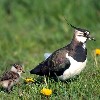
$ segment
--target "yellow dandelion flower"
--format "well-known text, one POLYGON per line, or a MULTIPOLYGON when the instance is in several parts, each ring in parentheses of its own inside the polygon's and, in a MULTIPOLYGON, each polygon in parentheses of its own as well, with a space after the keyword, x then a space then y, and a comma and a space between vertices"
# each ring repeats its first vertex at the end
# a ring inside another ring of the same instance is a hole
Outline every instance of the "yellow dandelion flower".
POLYGON ((25 78, 25 82, 27 83, 34 82, 33 78, 25 78))
POLYGON ((50 89, 43 88, 41 91, 42 94, 48 96, 52 94, 52 90, 50 89))
POLYGON ((100 55, 100 49, 95 49, 95 53, 96 55, 100 55))

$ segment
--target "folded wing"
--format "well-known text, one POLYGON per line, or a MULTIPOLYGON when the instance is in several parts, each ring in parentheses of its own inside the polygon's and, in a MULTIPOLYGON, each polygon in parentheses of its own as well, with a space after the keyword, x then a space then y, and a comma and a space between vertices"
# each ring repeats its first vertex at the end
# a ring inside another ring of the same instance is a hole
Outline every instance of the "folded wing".
POLYGON ((62 49, 61 51, 61 49, 56 51, 51 55, 44 61, 40 63, 40 64, 30 71, 31 74, 35 74, 39 75, 43 76, 41 75, 53 76, 57 75, 58 76, 62 75, 63 72, 70 67, 70 63, 69 59, 66 58, 66 55, 67 51, 62 49))

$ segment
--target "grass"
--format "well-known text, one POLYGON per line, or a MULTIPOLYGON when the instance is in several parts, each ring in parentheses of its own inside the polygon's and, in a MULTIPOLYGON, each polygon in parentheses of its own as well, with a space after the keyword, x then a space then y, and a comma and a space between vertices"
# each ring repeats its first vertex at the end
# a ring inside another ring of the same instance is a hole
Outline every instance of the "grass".
POLYGON ((80 0, 82 1, 76 0, 75 2, 72 0, 68 1, 64 0, 50 0, 52 1, 46 0, 18 0, 10 2, 6 0, 1 0, 0 3, 0 73, 2 74, 6 69, 10 68, 10 64, 12 64, 16 62, 20 62, 25 65, 25 67, 26 73, 21 76, 26 77, 33 77, 36 79, 39 77, 41 80, 41 77, 34 75, 30 75, 29 71, 33 68, 40 62, 44 59, 43 54, 46 52, 52 52, 59 48, 64 46, 69 43, 73 35, 73 29, 68 26, 65 21, 64 17, 71 23, 76 26, 85 28, 90 30, 92 35, 96 38, 96 42, 89 41, 87 44, 88 52, 88 62, 86 67, 84 71, 80 74, 78 78, 74 80, 73 79, 69 82, 66 83, 62 82, 56 82, 53 80, 48 78, 47 81, 48 87, 53 90, 53 94, 49 97, 44 96, 40 92, 41 89, 47 85, 43 82, 36 83, 30 84, 25 84, 23 83, 23 79, 20 80, 21 85, 14 86, 13 91, 9 94, 6 93, 2 91, 0 93, 0 100, 6 99, 9 100, 63 100, 61 99, 68 100, 99 100, 100 98, 100 66, 99 68, 100 62, 100 57, 98 56, 94 57, 93 52, 96 48, 100 48, 100 43, 99 39, 100 37, 99 33, 100 25, 100 5, 98 0, 80 0), (7 6, 8 3, 11 6, 7 6))

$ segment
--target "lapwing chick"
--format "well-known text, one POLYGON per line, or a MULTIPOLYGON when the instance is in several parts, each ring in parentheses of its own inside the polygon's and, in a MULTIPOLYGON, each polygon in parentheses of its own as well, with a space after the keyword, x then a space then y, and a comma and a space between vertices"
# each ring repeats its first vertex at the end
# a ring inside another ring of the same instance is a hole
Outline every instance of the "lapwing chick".
POLYGON ((10 71, 5 72, 1 77, 0 80, 0 85, 8 92, 10 92, 12 88, 15 84, 19 82, 19 78, 20 78, 22 73, 24 72, 23 67, 19 64, 13 64, 10 70, 10 71))
POLYGON ((85 68, 87 60, 87 53, 86 44, 88 40, 96 40, 91 36, 89 31, 85 29, 78 28, 68 23, 73 29, 74 27, 74 34, 72 39, 70 43, 64 47, 61 48, 55 51, 46 59, 40 63, 35 68, 30 71, 31 74, 34 74, 42 76, 56 77, 63 81, 64 81, 70 78, 80 74, 81 71, 85 68))

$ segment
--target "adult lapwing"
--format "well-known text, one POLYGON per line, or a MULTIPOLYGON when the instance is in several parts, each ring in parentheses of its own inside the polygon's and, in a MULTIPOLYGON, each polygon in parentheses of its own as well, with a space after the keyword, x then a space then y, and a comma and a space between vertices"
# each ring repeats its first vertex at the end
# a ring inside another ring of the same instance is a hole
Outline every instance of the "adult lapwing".
POLYGON ((70 43, 64 47, 61 48, 55 51, 46 59, 38 65, 33 69, 29 72, 32 74, 34 74, 42 76, 56 77, 60 78, 59 79, 64 81, 65 80, 74 76, 79 75, 81 71, 85 68, 87 60, 87 55, 86 42, 89 40, 95 40, 92 36, 91 38, 90 32, 88 30, 84 29, 78 28, 68 23, 71 27, 75 29, 73 37, 70 43))
POLYGON ((19 79, 20 78, 22 73, 24 72, 23 67, 19 64, 13 64, 10 70, 5 72, 0 78, 0 85, 8 92, 10 92, 13 86, 17 83, 18 83, 19 79))

